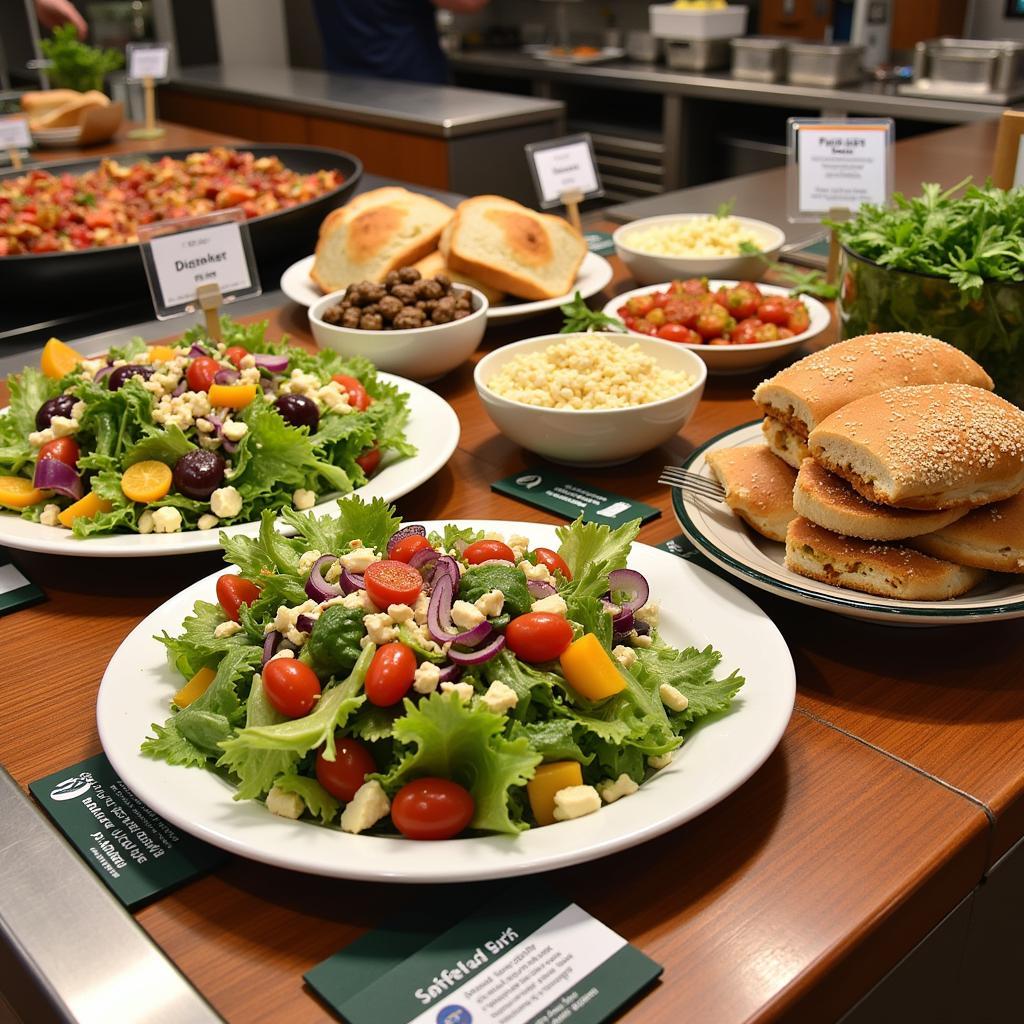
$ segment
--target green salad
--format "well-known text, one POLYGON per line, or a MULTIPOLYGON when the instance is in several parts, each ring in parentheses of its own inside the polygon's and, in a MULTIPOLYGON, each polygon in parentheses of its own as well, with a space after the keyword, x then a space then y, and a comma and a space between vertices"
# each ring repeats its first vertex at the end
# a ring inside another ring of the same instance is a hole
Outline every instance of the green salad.
POLYGON ((404 435, 409 414, 406 395, 379 378, 373 365, 360 357, 345 359, 329 349, 314 353, 265 337, 266 323, 241 324, 224 317, 219 343, 197 325, 172 345, 148 346, 137 338, 97 359, 86 359, 54 338, 44 348, 40 369, 29 368, 10 378, 10 408, 0 420, 0 508, 81 538, 127 532, 172 533, 257 520, 263 512, 283 508, 310 509, 323 494, 351 492, 376 471, 383 457, 406 457, 416 452, 404 435))
POLYGON ((657 606, 641 573, 625 567, 640 521, 616 529, 579 521, 557 530, 558 550, 533 546, 528 539, 447 525, 440 533, 402 522, 386 502, 340 498, 338 515, 318 517, 281 513, 297 535, 288 539, 275 530, 273 514, 265 513, 258 538, 221 535, 226 560, 238 570, 218 577, 215 601, 198 601, 177 636, 159 635, 181 688, 171 697, 171 715, 142 742, 143 754, 175 765, 220 772, 237 786, 235 799, 264 800, 269 811, 286 818, 306 817, 351 833, 401 834, 410 839, 444 839, 467 833, 510 833, 589 814, 636 791, 652 774, 666 767, 696 722, 727 708, 744 681, 737 673, 716 677, 721 655, 711 648, 678 650, 660 637, 657 606))

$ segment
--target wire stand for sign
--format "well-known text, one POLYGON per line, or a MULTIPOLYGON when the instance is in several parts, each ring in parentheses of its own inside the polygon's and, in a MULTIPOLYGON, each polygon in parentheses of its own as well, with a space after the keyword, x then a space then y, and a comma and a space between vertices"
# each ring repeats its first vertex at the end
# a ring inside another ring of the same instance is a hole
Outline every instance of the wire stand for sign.
POLYGON ((222 294, 220 288, 217 284, 204 284, 197 289, 196 296, 198 304, 205 314, 207 333, 212 339, 219 343, 222 339, 219 311, 222 301, 222 294))
POLYGON ((578 190, 570 190, 561 194, 561 202, 566 207, 569 220, 571 224, 576 230, 582 234, 581 220, 579 210, 579 205, 584 198, 583 193, 578 190))
POLYGON ((11 148, 8 152, 9 159, 12 167, 15 170, 19 170, 22 168, 23 164, 21 153, 19 149, 15 148, 11 148))
POLYGON ((145 123, 144 127, 131 130, 127 136, 132 139, 154 139, 162 137, 165 133, 164 129, 156 125, 155 112, 155 86, 153 77, 147 77, 142 80, 143 87, 145 114, 145 123))

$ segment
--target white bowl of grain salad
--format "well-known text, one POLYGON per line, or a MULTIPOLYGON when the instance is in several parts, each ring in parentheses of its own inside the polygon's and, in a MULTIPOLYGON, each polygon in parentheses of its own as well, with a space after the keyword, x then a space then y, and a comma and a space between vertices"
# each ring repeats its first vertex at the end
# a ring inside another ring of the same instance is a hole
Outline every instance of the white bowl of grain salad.
POLYGON ((503 346, 483 358, 475 367, 474 380, 483 406, 502 433, 522 446, 555 462, 572 465, 609 466, 629 461, 671 439, 687 424, 700 400, 708 373, 705 365, 694 353, 680 346, 654 338, 612 333, 551 334, 503 346))
POLYGON ((768 222, 732 215, 722 217, 712 214, 681 213, 644 218, 621 226, 612 234, 616 252, 638 284, 645 285, 678 278, 695 277, 736 278, 742 280, 758 280, 763 274, 766 260, 772 260, 779 252, 785 241, 784 231, 768 222), (756 246, 760 253, 752 254, 743 251, 744 242, 756 246))

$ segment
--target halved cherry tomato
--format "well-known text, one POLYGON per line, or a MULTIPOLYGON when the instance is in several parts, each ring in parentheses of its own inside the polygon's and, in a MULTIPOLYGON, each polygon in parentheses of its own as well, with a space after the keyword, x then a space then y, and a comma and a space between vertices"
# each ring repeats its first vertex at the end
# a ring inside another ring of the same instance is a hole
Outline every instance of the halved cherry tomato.
POLYGON ((701 335, 680 323, 667 323, 656 330, 657 337, 671 342, 691 344, 699 344, 703 341, 701 335))
POLYGON ((371 476, 377 469, 381 460, 381 453, 379 448, 376 446, 368 450, 358 457, 355 460, 367 477, 371 476))
POLYGON ((463 558, 468 564, 475 565, 492 560, 516 561, 513 550, 508 545, 496 540, 481 540, 468 545, 464 551, 463 558))
POLYGON ((395 796, 391 809, 392 822, 406 838, 417 840, 442 840, 452 838, 464 830, 472 820, 476 809, 472 795, 463 787, 448 779, 428 777, 414 780, 402 787, 395 796))
POLYGON ((424 536, 414 535, 409 535, 393 546, 390 552, 390 557, 396 561, 407 563, 416 552, 431 547, 430 543, 424 536))
POLYGON ((367 698, 372 704, 382 707, 387 707, 398 703, 406 694, 412 685, 417 665, 415 656, 410 648, 399 642, 392 642, 383 645, 377 649, 369 667, 364 685, 367 698))
POLYGON ((225 357, 232 362, 235 367, 241 369, 241 362, 244 357, 250 353, 243 346, 230 346, 225 352, 225 357))
POLYGON ((227 616, 233 621, 239 622, 239 606, 243 604, 252 604, 259 598, 261 591, 256 585, 234 574, 226 574, 219 577, 216 586, 216 592, 218 600, 227 616))
POLYGON ((263 667, 262 674, 263 688, 269 702, 278 712, 291 718, 298 718, 307 714, 313 707, 321 692, 320 682, 315 672, 303 662, 293 659, 272 659, 263 667))
POLYGON ((213 383, 216 375, 223 367, 213 358, 206 356, 199 356, 194 359, 188 367, 186 376, 188 385, 191 390, 196 392, 209 390, 213 383))
POLYGON ((315 764, 316 777, 320 783, 331 795, 344 802, 349 802, 364 782, 367 775, 376 771, 377 767, 371 753, 358 739, 335 736, 335 760, 330 761, 325 758, 322 747, 318 753, 315 764))
POLYGON ((558 657, 572 642, 572 627, 563 616, 546 612, 530 612, 512 619, 507 626, 505 634, 506 642, 511 651, 524 661, 534 663, 548 661, 558 657))
POLYGON ((783 297, 769 296, 757 308, 757 317, 763 322, 780 326, 787 323, 790 315, 790 310, 787 303, 783 297))
POLYGON ((341 374, 334 374, 331 379, 344 387, 348 393, 350 406, 360 411, 364 411, 370 405, 372 401, 365 388, 360 381, 353 377, 341 374))
POLYGON ((386 559, 371 564, 364 572, 365 589, 371 600, 377 607, 386 609, 389 605, 401 603, 413 605, 422 590, 423 580, 419 572, 400 561, 392 559, 386 559))
POLYGON ((65 436, 46 443, 39 449, 38 462, 47 459, 54 459, 72 467, 76 467, 80 452, 78 444, 72 437, 65 436))
POLYGON ((544 548, 535 548, 534 552, 537 562, 545 566, 550 573, 560 572, 567 582, 572 580, 572 574, 567 564, 561 556, 556 552, 550 549, 544 548))

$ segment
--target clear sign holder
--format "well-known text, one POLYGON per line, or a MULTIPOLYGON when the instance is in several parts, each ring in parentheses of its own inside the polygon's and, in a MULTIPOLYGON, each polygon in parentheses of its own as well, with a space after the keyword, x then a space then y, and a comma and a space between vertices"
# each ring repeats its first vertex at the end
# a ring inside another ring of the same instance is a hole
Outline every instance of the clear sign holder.
POLYGON ((134 43, 126 46, 126 61, 128 69, 126 81, 130 83, 141 83, 143 88, 145 119, 144 127, 131 130, 127 137, 134 139, 154 139, 162 137, 165 133, 164 129, 156 124, 155 83, 168 80, 170 53, 170 44, 134 43))
POLYGON ((604 196, 604 190, 597 167, 592 138, 588 132, 526 145, 525 149, 532 178, 542 210, 563 205, 566 209, 569 221, 577 231, 581 231, 579 205, 586 199, 604 196))

